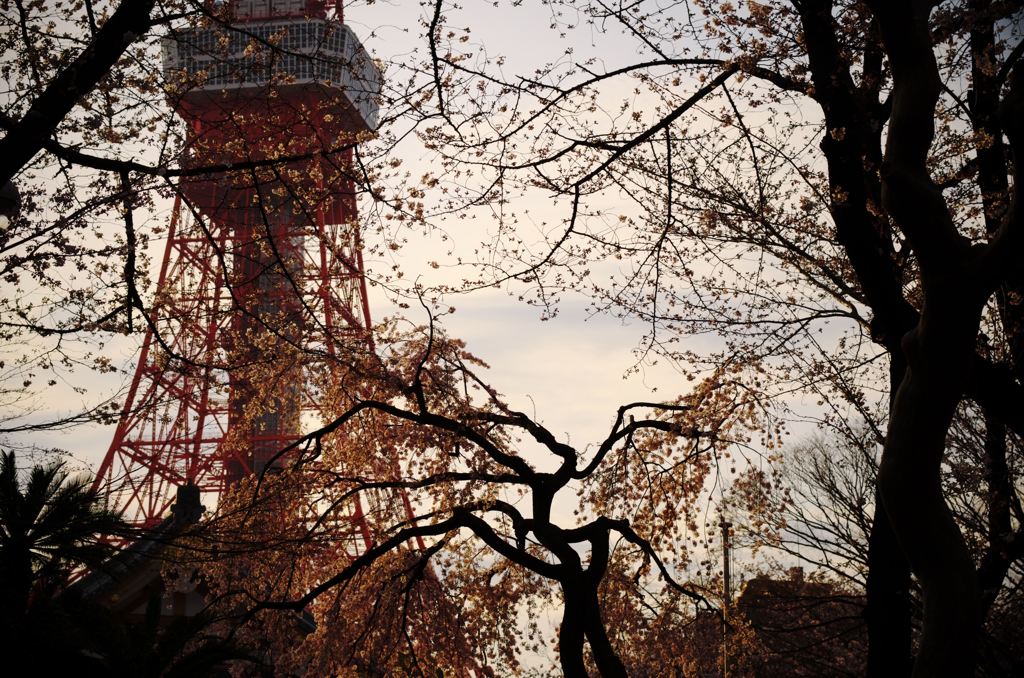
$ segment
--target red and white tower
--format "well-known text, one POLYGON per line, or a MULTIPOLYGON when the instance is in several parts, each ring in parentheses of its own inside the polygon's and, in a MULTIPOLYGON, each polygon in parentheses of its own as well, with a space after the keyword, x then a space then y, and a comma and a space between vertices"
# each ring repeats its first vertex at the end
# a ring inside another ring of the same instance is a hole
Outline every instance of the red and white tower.
MULTIPOLYGON (((330 417, 329 394, 348 373, 338 365, 355 362, 370 349, 370 324, 352 173, 353 147, 376 128, 381 74, 351 30, 343 24, 340 6, 320 0, 233 0, 208 4, 210 16, 201 26, 173 32, 164 41, 164 70, 172 102, 189 129, 181 165, 190 170, 180 184, 170 222, 148 331, 115 436, 95 481, 132 523, 152 526, 165 516, 179 485, 197 485, 209 507, 217 494, 243 476, 281 462, 279 452, 309 428, 330 417)), ((369 535, 357 503, 353 507, 353 539, 369 542, 369 535)))

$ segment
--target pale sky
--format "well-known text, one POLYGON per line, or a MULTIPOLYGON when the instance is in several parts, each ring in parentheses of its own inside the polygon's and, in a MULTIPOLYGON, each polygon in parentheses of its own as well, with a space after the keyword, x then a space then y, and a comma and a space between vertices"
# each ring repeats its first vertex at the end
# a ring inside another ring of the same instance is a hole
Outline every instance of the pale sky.
MULTIPOLYGON (((513 406, 531 415, 581 449, 605 437, 619 405, 636 400, 671 400, 686 391, 687 383, 667 362, 639 364, 634 352, 646 329, 640 322, 626 323, 606 315, 588 316, 584 298, 568 296, 554 319, 542 320, 540 310, 527 306, 505 290, 486 290, 445 300, 458 310, 443 320, 448 334, 465 340, 468 350, 492 366, 485 377, 513 406)), ((471 42, 486 45, 488 57, 507 56, 505 74, 522 73, 559 57, 570 43, 576 57, 599 56, 607 69, 638 57, 634 40, 594 35, 584 28, 561 40, 549 28, 550 10, 533 1, 521 7, 496 9, 482 0, 465 0, 465 10, 449 17, 449 27, 471 27, 471 42)), ((405 59, 419 38, 422 7, 413 0, 397 0, 350 6, 346 19, 373 55, 385 61, 405 59)), ((113 434, 112 426, 83 426, 67 431, 21 436, 16 442, 63 448, 95 469, 106 452, 113 434)), ((442 275, 427 264, 435 259, 444 262, 449 244, 415 236, 412 244, 395 255, 409 280, 442 275)), ((79 372, 78 377, 88 382, 91 395, 114 392, 131 378, 140 336, 114 339, 109 349, 120 358, 125 370, 105 378, 79 372)), ((40 414, 72 411, 88 400, 61 387, 60 396, 41 404, 40 414)), ((453 220, 439 223, 455 241, 474 246, 479 235, 464 223, 453 220)), ((396 311, 379 287, 369 288, 371 312, 377 320, 396 311)), ((403 148, 405 165, 414 173, 429 163, 429 155, 407 143, 403 148)), ((548 196, 535 195, 530 203, 516 205, 541 217, 552 209, 548 196)), ((375 266, 388 267, 393 262, 368 258, 366 264, 372 278, 375 266)), ((554 223, 565 214, 562 209, 551 214, 554 223)), ((167 219, 166 211, 154 218, 167 219)), ((633 87, 628 80, 621 87, 633 87)))

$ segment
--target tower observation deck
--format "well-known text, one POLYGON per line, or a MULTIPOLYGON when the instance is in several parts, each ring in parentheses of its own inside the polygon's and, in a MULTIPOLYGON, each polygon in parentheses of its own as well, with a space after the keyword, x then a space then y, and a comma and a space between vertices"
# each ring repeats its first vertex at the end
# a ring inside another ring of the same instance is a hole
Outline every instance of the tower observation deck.
MULTIPOLYGON (((188 128, 180 165, 189 170, 181 181, 171 217, 147 334, 114 438, 98 472, 96 484, 132 523, 145 526, 160 522, 173 502, 177 486, 197 485, 207 506, 216 504, 216 496, 244 476, 286 463, 282 450, 338 412, 338 392, 358 389, 344 367, 358 362, 372 347, 353 174, 353 148, 377 129, 381 73, 353 32, 343 23, 340 6, 317 0, 236 0, 208 4, 209 17, 199 24, 170 31, 163 43, 163 68, 172 106, 188 128)), ((370 538, 358 501, 352 507, 352 550, 362 551, 370 538)))

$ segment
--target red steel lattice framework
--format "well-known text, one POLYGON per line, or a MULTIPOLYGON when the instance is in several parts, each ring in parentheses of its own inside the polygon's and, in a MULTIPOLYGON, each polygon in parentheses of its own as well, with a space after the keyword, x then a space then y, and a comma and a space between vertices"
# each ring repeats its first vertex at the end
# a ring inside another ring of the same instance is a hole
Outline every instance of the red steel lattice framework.
MULTIPOLYGON (((370 347, 370 321, 353 183, 347 170, 356 141, 376 127, 380 74, 358 40, 342 22, 340 7, 327 8, 322 0, 235 0, 210 6, 219 20, 170 35, 164 42, 164 71, 180 92, 173 103, 190 130, 182 165, 197 170, 181 183, 172 214, 157 285, 151 323, 115 435, 95 482, 134 525, 151 526, 164 519, 180 485, 197 485, 207 505, 240 477, 282 463, 277 453, 300 437, 305 426, 331 417, 324 402, 336 364, 370 347)), ((358 502, 351 507, 352 550, 362 551, 372 539, 358 502)))

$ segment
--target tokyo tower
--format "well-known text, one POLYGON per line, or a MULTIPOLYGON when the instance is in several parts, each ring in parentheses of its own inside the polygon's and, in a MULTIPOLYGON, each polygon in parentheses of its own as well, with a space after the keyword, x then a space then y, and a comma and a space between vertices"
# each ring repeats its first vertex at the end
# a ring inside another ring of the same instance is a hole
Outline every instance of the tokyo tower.
MULTIPOLYGON (((344 24, 340 6, 319 0, 231 0, 206 5, 210 16, 197 27, 174 31, 164 39, 164 71, 169 97, 188 129, 181 165, 185 170, 171 216, 147 333, 114 438, 97 474, 96 485, 136 526, 154 526, 165 517, 179 486, 196 486, 207 506, 241 477, 287 463, 279 452, 331 416, 330 394, 345 378, 338 366, 371 350, 370 321, 351 168, 355 144, 376 129, 382 75, 352 31, 344 24)), ((357 501, 351 508, 353 549, 364 550, 371 537, 357 501)))

